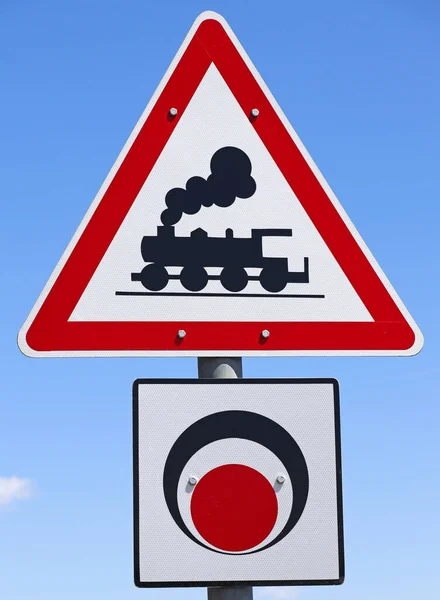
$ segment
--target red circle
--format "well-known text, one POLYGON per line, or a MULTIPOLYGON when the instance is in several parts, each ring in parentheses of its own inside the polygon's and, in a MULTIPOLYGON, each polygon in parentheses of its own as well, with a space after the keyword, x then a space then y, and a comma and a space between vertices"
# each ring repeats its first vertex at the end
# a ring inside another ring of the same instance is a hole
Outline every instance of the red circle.
POLYGON ((253 548, 265 540, 272 530, 276 522, 278 511, 278 505, 275 491, 267 479, 258 471, 248 466, 237 464, 227 464, 215 468, 204 475, 197 484, 192 494, 190 509, 193 522, 200 535, 211 545, 226 551, 243 551, 253 548))

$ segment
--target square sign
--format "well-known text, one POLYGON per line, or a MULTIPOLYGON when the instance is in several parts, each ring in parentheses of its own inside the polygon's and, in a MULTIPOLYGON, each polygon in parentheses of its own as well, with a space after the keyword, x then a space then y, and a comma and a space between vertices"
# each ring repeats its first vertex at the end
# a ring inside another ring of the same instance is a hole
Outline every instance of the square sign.
POLYGON ((137 380, 134 384, 134 503, 135 583, 140 587, 243 585, 292 585, 341 584, 344 578, 339 403, 338 382, 333 379, 152 380, 137 380))

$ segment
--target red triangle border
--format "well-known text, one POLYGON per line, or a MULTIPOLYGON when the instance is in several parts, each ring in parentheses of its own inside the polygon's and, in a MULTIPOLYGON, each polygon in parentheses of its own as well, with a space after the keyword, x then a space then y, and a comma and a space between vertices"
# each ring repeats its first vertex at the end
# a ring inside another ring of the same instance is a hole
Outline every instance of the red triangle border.
POLYGON ((358 352, 374 353, 407 351, 415 345, 415 333, 345 223, 225 29, 219 19, 209 18, 200 23, 127 154, 33 320, 26 334, 25 343, 34 353, 74 354, 83 352, 96 355, 107 353, 166 353, 172 351, 184 354, 266 353, 314 352, 322 354, 358 352), (373 318, 374 322, 168 322, 77 322, 68 320, 125 217, 211 63, 215 65, 246 115, 256 106, 261 113, 252 125, 373 318), (178 108, 178 116, 172 120, 167 117, 170 106, 178 108), (176 336, 178 329, 184 329, 187 334, 182 341, 176 336), (264 340, 260 334, 263 328, 270 331, 270 337, 264 340))

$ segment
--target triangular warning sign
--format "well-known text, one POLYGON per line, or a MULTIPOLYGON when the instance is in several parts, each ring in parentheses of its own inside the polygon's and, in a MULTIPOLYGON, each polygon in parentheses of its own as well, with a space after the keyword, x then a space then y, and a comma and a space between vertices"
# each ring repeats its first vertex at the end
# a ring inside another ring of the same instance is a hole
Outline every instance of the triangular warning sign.
POLYGON ((423 337, 335 197, 224 19, 210 11, 198 17, 19 334, 19 347, 29 356, 140 356, 173 354, 196 355, 412 355, 423 346, 423 337))

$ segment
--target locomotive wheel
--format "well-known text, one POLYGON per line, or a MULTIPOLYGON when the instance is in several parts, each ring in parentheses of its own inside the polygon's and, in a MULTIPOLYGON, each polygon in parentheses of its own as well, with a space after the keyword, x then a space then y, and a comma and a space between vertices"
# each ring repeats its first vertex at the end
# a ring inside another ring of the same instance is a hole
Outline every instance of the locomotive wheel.
POLYGON ((208 281, 208 275, 206 271, 203 267, 199 266, 188 266, 183 268, 180 274, 180 280, 182 284, 187 290, 192 291, 199 291, 203 289, 206 285, 208 281))
POLYGON ((225 267, 222 271, 220 276, 220 280, 224 288, 232 292, 238 292, 244 289, 248 282, 248 275, 245 269, 241 267, 225 267))
POLYGON ((155 264, 148 265, 142 270, 140 280, 143 286, 147 289, 153 291, 158 291, 163 289, 167 284, 169 280, 168 272, 163 266, 155 264))
POLYGON ((277 270, 273 270, 268 268, 264 268, 261 272, 260 277, 260 282, 263 288, 270 292, 279 292, 284 289, 287 284, 287 273, 283 271, 277 270))

